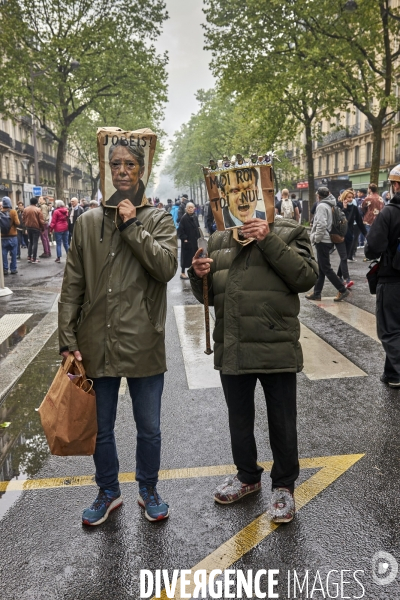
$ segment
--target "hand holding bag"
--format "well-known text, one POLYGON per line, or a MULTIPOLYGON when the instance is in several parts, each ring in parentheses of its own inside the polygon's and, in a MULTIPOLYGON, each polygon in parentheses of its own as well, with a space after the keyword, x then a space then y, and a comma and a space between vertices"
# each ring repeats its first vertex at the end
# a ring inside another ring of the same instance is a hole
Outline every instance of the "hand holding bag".
POLYGON ((76 360, 71 353, 62 363, 39 409, 41 421, 52 455, 65 456, 94 455, 97 431, 96 398, 92 382, 86 378, 85 371, 81 362, 76 360))

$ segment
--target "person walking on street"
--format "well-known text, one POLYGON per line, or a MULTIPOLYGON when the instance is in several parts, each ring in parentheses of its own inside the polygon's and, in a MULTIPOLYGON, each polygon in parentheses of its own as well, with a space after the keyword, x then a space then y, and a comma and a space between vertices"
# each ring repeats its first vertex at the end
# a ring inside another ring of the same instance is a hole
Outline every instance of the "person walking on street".
POLYGON ((43 196, 40 196, 38 201, 39 207, 42 212, 44 221, 44 229, 40 233, 42 243, 44 252, 40 256, 40 258, 50 258, 51 254, 50 243, 48 234, 50 217, 49 208, 43 196))
POLYGON ((16 210, 12 209, 12 204, 9 197, 6 196, 2 198, 2 207, 0 216, 1 232, 2 255, 3 263, 3 271, 5 276, 9 275, 8 255, 10 255, 10 271, 12 275, 17 274, 18 237, 17 228, 20 224, 19 218, 16 210))
POLYGON ((176 229, 178 229, 178 219, 179 205, 178 201, 175 201, 175 203, 172 207, 170 211, 170 213, 173 219, 176 229))
POLYGON ((177 221, 179 226, 180 221, 184 215, 186 211, 186 206, 189 201, 188 199, 188 195, 187 194, 183 194, 181 200, 181 202, 179 208, 177 221))
MULTIPOLYGON (((377 192, 378 187, 375 183, 370 183, 368 190, 368 194, 361 206, 363 214, 363 222, 368 233, 372 224, 375 220, 377 216, 385 206, 383 201, 377 192)), ((364 257, 364 262, 368 261, 368 257, 364 257)))
POLYGON ((186 212, 180 221, 177 234, 181 241, 181 273, 180 278, 185 280, 190 278, 185 274, 185 270, 191 266, 192 260, 198 249, 197 241, 200 237, 199 224, 198 218, 195 214, 195 205, 189 201, 186 205, 186 212))
POLYGON ((338 291, 338 293, 334 301, 338 302, 342 301, 349 295, 349 291, 346 286, 333 271, 330 261, 330 251, 335 247, 331 240, 330 233, 333 223, 332 208, 336 206, 336 200, 327 187, 319 187, 317 191, 318 205, 315 214, 310 239, 316 248, 319 270, 319 275, 313 292, 305 296, 309 300, 321 300, 321 296, 326 276, 338 291))
MULTIPOLYGON (((160 412, 166 362, 164 332, 166 313, 166 284, 175 275, 177 268, 177 237, 172 218, 167 212, 151 207, 144 196, 139 207, 127 199, 120 201, 117 208, 104 207, 87 211, 76 221, 72 241, 67 257, 59 305, 59 334, 60 352, 66 357, 72 352, 77 360, 82 360, 88 377, 92 379, 96 397, 98 431, 94 456, 96 482, 99 488, 97 497, 91 506, 83 510, 82 521, 85 525, 98 525, 106 520, 110 512, 123 503, 118 478, 119 466, 114 430, 121 377, 127 377, 137 431, 136 476, 139 486, 138 502, 145 510, 145 517, 152 522, 167 518, 170 510, 157 491, 161 449, 160 412)), ((128 181, 131 175, 126 164, 121 164, 119 177, 128 181)))
POLYGON ((74 197, 71 200, 71 206, 69 216, 69 242, 71 242, 71 240, 73 233, 75 224, 79 216, 80 216, 84 213, 83 208, 79 204, 78 198, 74 197))
POLYGON ((236 475, 228 477, 215 491, 214 500, 221 504, 229 504, 261 489, 261 476, 263 469, 257 463, 257 450, 254 434, 255 411, 254 396, 257 379, 263 387, 268 413, 269 437, 274 461, 271 472, 272 490, 268 511, 273 523, 289 523, 295 516, 294 487, 299 474, 296 415, 296 374, 303 369, 303 358, 300 344, 299 301, 298 293, 308 291, 315 282, 318 270, 306 230, 295 221, 277 220, 273 226, 263 219, 253 218, 241 227, 242 235, 231 230, 213 233, 208 243, 209 258, 199 258, 201 250, 196 253, 189 273, 193 294, 203 304, 203 276, 207 276, 209 304, 215 307, 214 352, 215 369, 219 370, 224 394, 227 405, 233 458, 237 471, 236 475))
POLYGON ((56 247, 57 257, 55 262, 60 263, 62 254, 62 244, 64 247, 66 255, 69 249, 69 217, 68 210, 62 200, 56 200, 55 205, 55 209, 53 213, 51 224, 50 231, 54 232, 56 240, 56 247))
POLYGON ((29 242, 28 245, 28 254, 27 261, 33 264, 37 264, 40 262, 37 258, 38 241, 39 239, 40 233, 44 228, 44 220, 42 211, 37 207, 38 201, 37 196, 30 199, 30 206, 25 208, 24 213, 24 222, 27 229, 29 242))
POLYGON ((297 204, 295 205, 289 197, 289 189, 282 189, 281 200, 276 203, 275 208, 276 213, 284 218, 289 219, 295 219, 298 223, 300 218, 299 211, 297 204))
POLYGON ((391 184, 392 197, 389 204, 379 211, 374 220, 367 235, 365 253, 368 260, 380 259, 376 292, 376 306, 377 332, 386 355, 383 373, 380 380, 391 388, 400 388, 400 250, 399 246, 400 230, 400 164, 391 170, 388 178, 391 184))
POLYGON ((347 260, 344 260, 344 256, 350 260, 350 255, 353 244, 353 236, 354 224, 355 222, 363 235, 366 235, 366 229, 362 221, 362 219, 357 207, 353 202, 354 198, 354 193, 352 189, 344 190, 339 199, 338 205, 343 211, 348 222, 348 227, 344 242, 341 244, 335 244, 341 260, 337 274, 340 279, 345 281, 345 284, 347 288, 353 287, 354 283, 350 278, 348 268, 347 260), (342 246, 342 245, 344 245, 344 252, 342 246))
POLYGON ((23 217, 24 205, 22 201, 19 201, 18 204, 17 213, 20 224, 17 227, 18 248, 17 257, 18 261, 21 257, 21 248, 27 248, 28 244, 28 241, 25 227, 23 217))

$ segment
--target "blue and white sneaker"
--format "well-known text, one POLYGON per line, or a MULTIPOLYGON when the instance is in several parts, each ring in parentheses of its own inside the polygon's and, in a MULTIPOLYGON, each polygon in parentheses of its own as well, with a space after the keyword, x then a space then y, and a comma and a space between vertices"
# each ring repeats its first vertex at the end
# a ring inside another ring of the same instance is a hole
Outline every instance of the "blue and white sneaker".
POLYGON ((91 506, 83 511, 82 518, 82 523, 86 525, 93 526, 103 523, 108 517, 111 511, 112 511, 118 507, 124 502, 120 492, 116 493, 111 491, 100 489, 97 497, 91 506))
POLYGON ((151 522, 163 520, 169 516, 169 505, 162 500, 157 491, 156 487, 148 486, 141 486, 139 490, 138 502, 141 507, 145 509, 145 517, 151 522))

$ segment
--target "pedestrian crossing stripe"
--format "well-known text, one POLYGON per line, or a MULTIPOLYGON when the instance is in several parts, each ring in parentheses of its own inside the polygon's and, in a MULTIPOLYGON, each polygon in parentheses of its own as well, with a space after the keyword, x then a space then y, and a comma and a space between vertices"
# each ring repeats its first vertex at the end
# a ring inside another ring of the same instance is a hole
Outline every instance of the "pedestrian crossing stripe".
MULTIPOLYGON (((267 513, 263 513, 248 525, 224 543, 192 568, 190 575, 186 575, 185 580, 189 582, 185 589, 187 594, 193 594, 195 588, 194 575, 196 571, 202 570, 206 571, 207 581, 211 572, 215 569, 223 571, 229 568, 245 554, 262 542, 265 538, 280 526, 270 521, 267 513)), ((352 455, 345 455, 306 459, 300 460, 301 469, 319 468, 319 471, 297 487, 295 493, 296 510, 303 508, 364 456, 364 454, 356 454, 352 455)), ((174 600, 181 600, 180 589, 180 581, 178 578, 174 600)), ((164 600, 168 597, 164 589, 159 597, 164 600)), ((151 599, 156 600, 156 596, 151 599)))
POLYGON ((342 321, 350 325, 357 330, 380 344, 380 341, 377 334, 376 318, 375 315, 356 306, 347 302, 334 302, 334 297, 323 297, 322 301, 313 301, 317 306, 342 321))
MULTIPOLYGON (((214 367, 213 356, 205 355, 204 314, 204 309, 202 305, 186 305, 184 306, 174 306, 174 310, 189 389, 201 389, 221 387, 220 374, 214 367)), ((302 346, 304 359, 304 367, 303 371, 307 378, 314 381, 316 380, 367 376, 367 374, 345 356, 303 324, 301 324, 301 334, 300 341, 302 346)))

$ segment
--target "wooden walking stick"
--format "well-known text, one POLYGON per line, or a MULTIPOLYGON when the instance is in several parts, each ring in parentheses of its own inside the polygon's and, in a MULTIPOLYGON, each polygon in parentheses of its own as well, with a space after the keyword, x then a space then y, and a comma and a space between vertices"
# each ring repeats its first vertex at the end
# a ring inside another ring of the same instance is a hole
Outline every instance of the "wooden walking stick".
MULTIPOLYGON (((208 355, 212 354, 210 335, 210 316, 209 312, 208 291, 208 278, 205 274, 202 279, 203 283, 203 297, 204 309, 205 321, 206 343, 206 349, 204 352, 208 355)), ((201 236, 198 240, 198 245, 199 249, 202 249, 202 254, 199 256, 202 258, 207 258, 207 241, 204 237, 203 231, 199 228, 201 236)))

